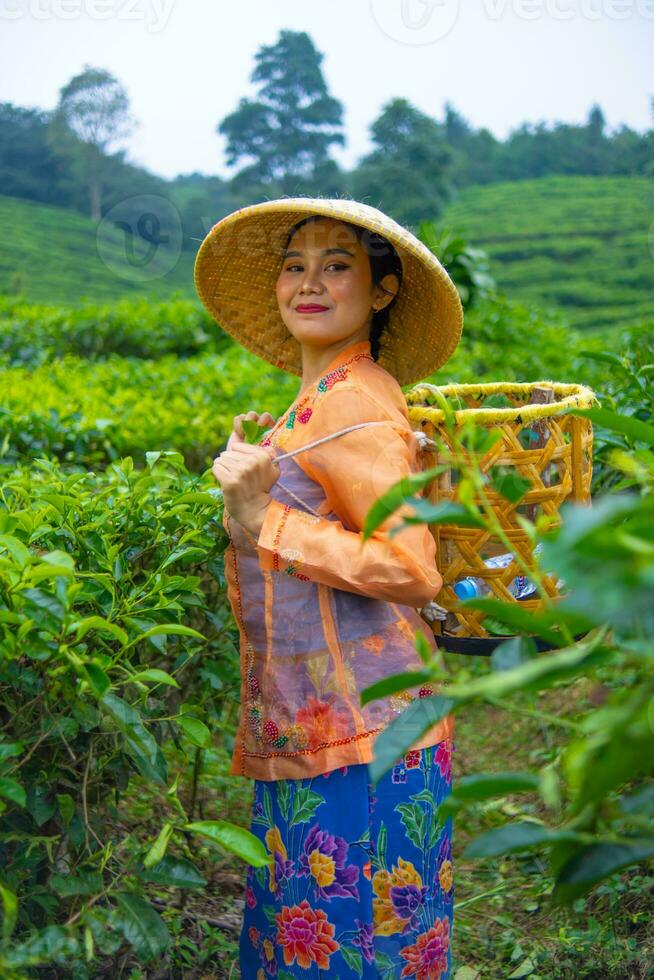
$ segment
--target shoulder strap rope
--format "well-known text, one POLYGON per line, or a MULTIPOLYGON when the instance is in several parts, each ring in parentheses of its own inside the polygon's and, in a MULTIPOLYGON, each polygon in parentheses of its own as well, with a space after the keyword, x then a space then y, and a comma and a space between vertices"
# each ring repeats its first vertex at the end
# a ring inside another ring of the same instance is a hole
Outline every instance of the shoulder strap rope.
MULTIPOLYGON (((318 445, 347 432, 370 425, 393 424, 392 420, 381 420, 379 421, 370 421, 356 424, 337 431, 289 452, 281 454, 275 457, 276 461, 291 457, 305 450, 318 445)), ((322 516, 315 511, 312 507, 303 501, 281 481, 277 480, 276 485, 285 491, 299 503, 317 516, 322 516)), ((419 431, 413 430, 419 442, 421 449, 427 448, 427 444, 433 444, 431 440, 423 433, 419 431)))
MULTIPOLYGON (((276 461, 293 456, 305 450, 318 445, 346 432, 368 425, 387 424, 386 422, 369 421, 371 422, 359 423, 337 431, 289 452, 281 454, 275 457, 276 461)), ((279 479, 275 485, 286 491, 295 500, 310 511, 315 515, 321 517, 314 509, 300 498, 279 479)))
POLYGON ((358 423, 332 433, 289 452, 278 455, 275 459, 279 460, 291 457, 307 449, 314 447, 331 439, 337 436, 362 427, 371 425, 388 424, 388 421, 370 421, 368 422, 358 423))

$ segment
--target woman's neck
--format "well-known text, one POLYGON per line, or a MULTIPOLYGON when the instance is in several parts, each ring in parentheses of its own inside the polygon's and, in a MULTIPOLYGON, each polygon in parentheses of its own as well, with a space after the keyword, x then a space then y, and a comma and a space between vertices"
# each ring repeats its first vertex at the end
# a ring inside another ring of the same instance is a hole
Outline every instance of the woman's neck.
POLYGON ((298 395, 301 396, 319 380, 335 362, 340 362, 341 356, 350 348, 365 341, 369 342, 368 334, 363 332, 358 335, 349 337, 325 348, 318 348, 302 344, 302 380, 298 395))

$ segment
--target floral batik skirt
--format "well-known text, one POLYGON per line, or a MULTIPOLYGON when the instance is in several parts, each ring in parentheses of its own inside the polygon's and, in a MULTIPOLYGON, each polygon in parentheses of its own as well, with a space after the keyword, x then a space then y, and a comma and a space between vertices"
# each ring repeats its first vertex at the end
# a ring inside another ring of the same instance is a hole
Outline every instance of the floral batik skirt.
POLYGON ((334 977, 339 979, 415 977, 419 980, 443 980, 450 977, 453 910, 452 817, 439 818, 439 805, 451 789, 451 739, 431 747, 410 751, 376 784, 370 783, 367 763, 352 765, 304 780, 255 781, 251 831, 262 840, 272 858, 269 867, 248 869, 243 926, 239 943, 242 980, 334 977))

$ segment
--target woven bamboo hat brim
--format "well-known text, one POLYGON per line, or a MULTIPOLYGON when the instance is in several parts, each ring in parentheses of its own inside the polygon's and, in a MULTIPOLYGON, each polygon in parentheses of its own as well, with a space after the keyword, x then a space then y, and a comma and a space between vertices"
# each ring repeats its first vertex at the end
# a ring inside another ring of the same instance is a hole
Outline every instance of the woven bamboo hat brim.
POLYGON ((403 280, 396 300, 389 312, 389 321, 382 333, 378 362, 395 377, 402 387, 424 379, 447 361, 459 342, 463 324, 463 309, 457 289, 437 257, 413 234, 378 209, 352 200, 295 197, 271 200, 242 208, 226 216, 212 227, 199 248, 194 265, 195 287, 204 305, 222 328, 243 346, 273 365, 298 376, 302 376, 301 346, 288 330, 280 314, 276 296, 276 283, 282 264, 282 250, 291 226, 306 215, 318 214, 349 222, 384 236, 395 248, 403 266, 403 280))

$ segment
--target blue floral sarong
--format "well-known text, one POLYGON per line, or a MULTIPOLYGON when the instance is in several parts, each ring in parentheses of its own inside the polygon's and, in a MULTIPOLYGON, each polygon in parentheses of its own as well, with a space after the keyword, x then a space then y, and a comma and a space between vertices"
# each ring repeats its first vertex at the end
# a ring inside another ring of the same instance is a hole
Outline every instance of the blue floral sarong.
POLYGON ((438 807, 451 788, 451 739, 431 747, 410 751, 375 785, 370 783, 367 764, 351 765, 313 778, 255 782, 251 829, 275 860, 267 868, 248 868, 243 925, 240 940, 240 962, 243 980, 334 977, 340 979, 413 977, 419 980, 446 980, 450 977, 453 907, 452 818, 439 819, 438 807))

